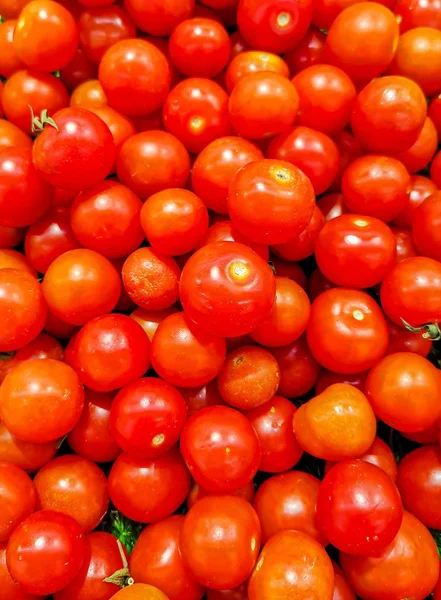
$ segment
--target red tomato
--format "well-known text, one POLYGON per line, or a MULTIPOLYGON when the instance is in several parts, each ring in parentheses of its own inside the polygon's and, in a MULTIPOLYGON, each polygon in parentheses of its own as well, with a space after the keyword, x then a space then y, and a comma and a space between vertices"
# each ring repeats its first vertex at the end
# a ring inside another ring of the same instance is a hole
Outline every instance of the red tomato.
POLYGON ((258 517, 251 505, 242 498, 232 496, 204 497, 192 507, 185 517, 181 533, 180 547, 183 561, 190 573, 201 585, 220 590, 236 587, 244 582, 251 573, 256 561, 260 547, 260 525, 258 517))
POLYGON ((2 361, 0 364, 0 383, 2 382, 5 376, 15 368, 21 361, 32 359, 41 359, 50 358, 63 361, 64 353, 62 346, 56 339, 44 333, 41 333, 31 342, 17 351, 12 357, 2 361))
POLYGON ((441 414, 441 405, 439 401, 441 394, 441 380, 438 370, 425 358, 419 355, 408 352, 400 352, 386 356, 372 369, 368 376, 365 389, 370 402, 377 416, 390 426, 402 431, 415 432, 422 431, 436 422, 441 414))
POLYGON ((438 579, 440 564, 435 543, 431 535, 418 519, 408 512, 404 511, 401 527, 397 535, 393 541, 382 553, 375 557, 355 556, 341 553, 340 560, 344 573, 355 593, 366 600, 391 600, 395 598, 411 597, 417 600, 423 600, 433 589, 438 579))
POLYGON ((229 184, 240 168, 251 162, 263 159, 263 154, 254 144, 239 137, 230 137, 218 138, 206 146, 198 155, 193 165, 191 176, 192 190, 201 198, 208 208, 218 213, 228 214, 227 201, 229 184))
POLYGON ((403 511, 400 495, 396 486, 387 474, 381 468, 362 460, 352 460, 338 463, 326 474, 320 486, 317 498, 317 509, 316 523, 327 540, 341 551, 355 555, 368 556, 377 555, 393 541, 401 526, 403 511))
POLYGON ((7 269, 22 270, 27 272, 35 277, 37 277, 36 271, 24 255, 19 252, 15 250, 7 249, 0 249, 0 269, 7 269))
POLYGON ((396 262, 399 262, 407 258, 412 257, 417 255, 417 251, 413 242, 412 237, 411 231, 407 229, 400 229, 395 227, 391 227, 391 230, 395 238, 396 244, 396 262))
POLYGON ((60 78, 67 88, 71 90, 75 89, 77 86, 86 81, 97 77, 97 68, 85 55, 82 49, 78 48, 74 56, 71 60, 60 72, 60 78))
POLYGON ((84 531, 89 532, 97 527, 107 512, 108 502, 107 482, 104 473, 92 462, 74 455, 59 456, 45 465, 37 474, 34 480, 35 487, 37 494, 37 504, 39 509, 56 511, 69 515, 77 521, 84 531))
POLYGON ((259 255, 263 260, 268 261, 269 255, 269 251, 266 245, 256 243, 249 240, 244 236, 235 228, 230 220, 222 220, 210 226, 198 246, 201 247, 211 243, 228 241, 229 242, 237 242, 247 246, 259 255))
POLYGON ((0 75, 3 77, 8 78, 17 71, 24 68, 24 64, 18 56, 13 46, 13 37, 17 21, 14 19, 10 19, 6 16, 4 11, 0 9, 2 15, 6 20, 0 24, 0 75))
POLYGON ((161 321, 171 314, 178 312, 176 308, 172 307, 159 311, 147 311, 141 308, 136 308, 129 316, 139 323, 144 330, 150 342, 151 342, 161 321))
POLYGON ((364 388, 365 382, 368 372, 366 371, 360 373, 348 374, 340 374, 325 370, 322 370, 315 385, 315 391, 317 395, 322 393, 326 389, 332 385, 338 383, 344 383, 349 384, 364 392, 364 388))
POLYGON ((147 131, 133 135, 123 143, 117 159, 117 171, 119 180, 143 199, 163 190, 176 187, 185 187, 190 172, 190 161, 188 153, 184 146, 175 136, 163 131, 147 131))
POLYGON ((279 364, 281 375, 278 392, 282 395, 291 398, 296 398, 302 396, 308 392, 314 387, 320 372, 320 366, 313 357, 306 342, 305 337, 303 336, 287 346, 272 349, 271 351, 277 360, 279 364))
POLYGON ((76 249, 64 253, 53 261, 46 273, 42 286, 45 299, 51 311, 59 318, 68 323, 76 325, 83 325, 92 318, 112 311, 118 300, 121 289, 120 277, 113 265, 104 257, 94 251, 86 249, 76 249))
POLYGON ((16 126, 5 119, 0 119, 0 149, 13 147, 18 148, 22 147, 32 149, 32 141, 30 137, 16 126))
POLYGON ((245 76, 251 73, 262 72, 273 72, 288 78, 290 73, 288 66, 283 59, 275 54, 259 51, 246 51, 238 54, 229 64, 226 73, 226 83, 228 91, 231 93, 237 83, 245 76))
MULTIPOLYGON (((189 509, 197 502, 201 499, 207 496, 213 496, 217 493, 211 493, 204 490, 196 483, 195 483, 192 488, 187 499, 187 505, 189 509)), ((229 495, 237 496, 243 498, 247 501, 251 503, 253 499, 255 491, 254 482, 252 479, 251 481, 241 488, 230 493, 229 495)))
POLYGON ((7 566, 14 580, 18 582, 24 591, 41 596, 54 593, 65 587, 75 578, 80 569, 87 551, 87 546, 81 526, 71 517, 62 513, 50 510, 41 510, 28 517, 16 528, 11 537, 7 549, 6 556, 7 566))
POLYGON ((430 177, 433 182, 437 187, 437 188, 441 188, 441 152, 438 152, 432 162, 430 168, 430 177))
POLYGON ((427 177, 419 175, 411 175, 409 194, 408 192, 406 207, 398 216, 394 218, 393 223, 401 227, 410 228, 412 224, 414 212, 416 208, 423 200, 437 191, 437 186, 427 177))
POLYGON ((410 173, 415 173, 424 169, 429 163, 437 151, 438 145, 438 134, 434 124, 428 116, 424 122, 423 127, 415 143, 407 150, 398 154, 396 156, 404 165, 410 173))
POLYGON ((347 581, 344 577, 343 573, 339 566, 332 560, 332 564, 334 569, 334 585, 333 600, 356 600, 356 597, 352 589, 349 585, 347 581))
POLYGON ((396 242, 395 237, 389 227, 378 219, 366 216, 346 214, 329 221, 321 230, 316 240, 315 253, 318 267, 324 276, 339 286, 354 288, 366 288, 371 287, 381 282, 388 271, 392 268, 396 261, 396 242))
MULTIPOLYGON (((125 141, 136 133, 136 129, 133 123, 129 118, 113 109, 110 106, 105 105, 101 106, 88 107, 88 110, 96 115, 103 120, 111 131, 118 156, 120 148, 125 141)), ((116 162, 112 170, 112 171, 116 171, 116 162)))
POLYGON ((98 79, 92 79, 82 83, 75 88, 71 95, 70 102, 70 106, 89 109, 91 107, 99 107, 107 104, 107 99, 103 89, 98 79))
POLYGON ((181 535, 184 523, 184 515, 174 515, 158 523, 151 525, 145 529, 138 538, 130 558, 130 572, 135 581, 142 583, 148 583, 158 587, 166 593, 169 600, 200 600, 204 594, 204 589, 190 575, 183 561, 180 548, 181 535))
POLYGON ((334 288, 323 293, 312 303, 310 319, 307 330, 307 341, 314 358, 324 367, 336 373, 358 373, 374 366, 385 354, 388 344, 388 333, 386 320, 376 302, 366 292, 339 288, 334 288))
MULTIPOLYGON (((428 116, 432 121, 436 129, 439 138, 441 135, 441 98, 439 94, 431 100, 428 106, 428 116)), ((434 0, 437 1, 439 0, 434 0)))
POLYGON ((315 64, 320 64, 324 62, 325 54, 324 52, 326 37, 324 33, 315 27, 310 27, 306 34, 294 49, 284 54, 284 58, 287 63, 292 75, 315 64))
POLYGON ((311 256, 314 252, 317 237, 324 224, 324 218, 320 209, 316 205, 315 207, 313 215, 307 227, 301 232, 299 236, 288 241, 283 244, 277 244, 272 247, 272 249, 275 253, 288 261, 293 261, 302 260, 311 256))
POLYGON ((21 469, 14 465, 6 462, 0 462, 0 506, 1 510, 0 523, 0 541, 3 542, 9 539, 10 536, 16 527, 35 510, 36 498, 35 488, 33 483, 29 476, 21 469))
POLYGON ((100 63, 99 70, 99 79, 102 85, 110 106, 121 113, 133 116, 143 116, 151 114, 162 106, 170 88, 171 76, 169 65, 166 56, 152 44, 142 39, 126 39, 110 46, 105 53, 100 63))
POLYGON ((34 0, 26 5, 20 14, 14 31, 13 46, 18 57, 30 68, 34 68, 41 71, 50 72, 56 71, 66 66, 73 57, 78 45, 78 30, 74 18, 69 11, 60 4, 51 0, 34 0))
POLYGON ((424 200, 415 210, 413 214, 412 229, 412 239, 420 255, 429 257, 438 261, 441 261, 441 238, 437 230, 441 220, 441 212, 439 206, 441 196, 441 192, 436 192, 424 200))
POLYGON ((389 321, 388 323, 389 335, 389 344, 387 354, 392 354, 398 352, 411 352, 424 357, 427 357, 432 347, 432 341, 423 337, 420 332, 412 332, 389 321))
POLYGON ((270 51, 276 54, 293 50, 305 35, 311 23, 312 15, 312 2, 308 0, 239 0, 237 19, 240 33, 248 44, 261 50, 270 51))
POLYGON ((441 29, 441 15, 440 11, 441 7, 439 0, 431 0, 427 1, 421 0, 397 0, 394 6, 394 12, 400 21, 400 29, 402 33, 410 29, 418 27, 432 27, 436 29, 441 29))
POLYGON ((134 584, 119 590, 113 597, 112 595, 112 600, 169 600, 158 588, 145 584, 136 583, 134 584))
POLYGON ((143 523, 148 523, 162 520, 175 512, 184 501, 189 493, 191 480, 178 448, 174 448, 166 453, 153 459, 146 459, 134 458, 124 454, 120 455, 116 460, 111 469, 108 480, 110 499, 118 510, 130 519, 143 523), (154 488, 155 493, 151 494, 154 488))
POLYGON ((125 7, 135 22, 138 28, 148 33, 153 36, 167 36, 171 34, 174 29, 178 24, 192 16, 195 4, 194 0, 152 0, 147 4, 141 0, 125 0, 125 7))
POLYGON ((344 199, 343 194, 337 193, 327 194, 321 197, 317 202, 317 206, 320 210, 323 216, 325 221, 328 221, 341 216, 342 214, 346 214, 348 211, 344 203, 344 199))
POLYGON ((227 494, 239 489, 251 481, 258 469, 261 457, 260 443, 257 435, 251 424, 245 416, 229 407, 212 406, 203 409, 194 414, 185 424, 181 437, 180 445, 182 454, 194 479, 204 490, 213 493, 227 494))
POLYGON ((44 443, 35 443, 22 441, 15 437, 6 427, 4 423, 0 422, 0 460, 16 466, 30 472, 37 471, 53 457, 57 451, 58 441, 52 441, 44 443))
MULTIPOLYGON (((358 457, 358 459, 367 462, 376 466, 383 470, 389 476, 392 481, 396 481, 397 477, 397 465, 395 457, 390 448, 381 438, 376 437, 373 443, 367 451, 358 457)), ((325 475, 336 463, 330 461, 326 461, 325 468, 325 475)))
POLYGON ((6 543, 0 543, 0 582, 2 593, 2 600, 39 600, 40 597, 29 594, 22 589, 17 582, 14 581, 8 570, 6 562, 6 543))
POLYGON ((293 125, 298 113, 299 101, 298 93, 292 83, 285 77, 277 73, 267 72, 256 72, 245 76, 236 84, 230 96, 229 105, 229 112, 231 123, 237 134, 243 137, 254 139, 264 139, 283 132, 293 125))

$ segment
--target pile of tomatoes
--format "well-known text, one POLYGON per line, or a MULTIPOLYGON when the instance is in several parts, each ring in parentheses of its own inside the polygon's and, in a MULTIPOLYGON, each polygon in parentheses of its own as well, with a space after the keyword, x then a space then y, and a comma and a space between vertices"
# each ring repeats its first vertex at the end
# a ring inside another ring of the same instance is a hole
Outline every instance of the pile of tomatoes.
POLYGON ((0 577, 1 600, 356 600, 441 599, 441 349, 441 190, 441 0, 104 0, 0 0, 0 577))

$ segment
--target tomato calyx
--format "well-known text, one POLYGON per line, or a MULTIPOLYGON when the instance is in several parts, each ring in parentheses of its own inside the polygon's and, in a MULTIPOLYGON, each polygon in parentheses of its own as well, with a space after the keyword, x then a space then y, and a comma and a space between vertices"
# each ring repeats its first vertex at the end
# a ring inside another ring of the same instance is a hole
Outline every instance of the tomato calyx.
POLYGON ((118 538, 117 540, 117 544, 120 555, 122 562, 123 567, 114 572, 112 575, 102 580, 107 583, 111 583, 120 587, 123 588, 134 584, 134 580, 131 576, 129 571, 127 558, 126 558, 122 544, 118 538))
POLYGON ((48 114, 48 110, 46 108, 41 112, 40 117, 35 116, 32 106, 28 104, 31 114, 31 131, 36 134, 41 133, 46 125, 49 125, 53 127, 58 131, 59 129, 56 123, 48 114))
POLYGON ((134 522, 124 516, 116 510, 112 510, 110 513, 110 527, 109 531, 113 535, 124 545, 128 552, 130 554, 141 532, 142 525, 134 522))
POLYGON ((414 333, 425 332, 421 334, 423 338, 428 340, 435 341, 441 340, 441 331, 438 323, 432 323, 424 324, 418 327, 413 327, 403 319, 401 320, 407 330, 414 333))

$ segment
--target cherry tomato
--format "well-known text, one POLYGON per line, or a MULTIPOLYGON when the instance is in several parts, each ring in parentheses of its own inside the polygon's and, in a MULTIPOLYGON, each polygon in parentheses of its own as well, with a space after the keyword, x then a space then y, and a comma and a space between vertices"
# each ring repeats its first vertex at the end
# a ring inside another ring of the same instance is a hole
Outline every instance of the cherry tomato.
POLYGON ((361 391, 364 392, 364 388, 365 382, 368 372, 366 371, 360 373, 348 374, 340 374, 325 370, 322 370, 315 385, 315 391, 317 395, 322 393, 326 389, 332 385, 338 383, 342 383, 349 384, 361 391))
POLYGON ((239 336, 250 332, 269 315, 275 298, 275 280, 270 267, 252 250, 242 244, 231 242, 220 242, 206 245, 194 253, 183 269, 180 281, 180 298, 186 315, 199 326, 215 335, 227 337, 239 336))
POLYGON ((191 176, 192 190, 201 198, 208 208, 218 213, 228 214, 227 201, 229 184, 240 168, 251 162, 263 159, 263 154, 254 144, 239 137, 230 137, 218 138, 206 146, 198 155, 193 165, 191 176))
POLYGON ((7 540, 18 525, 34 511, 36 502, 36 496, 34 484, 28 475, 21 469, 13 464, 5 462, 0 462, 0 505, 1 509, 0 526, 0 540, 3 542, 7 540))
POLYGON ((290 73, 287 65, 284 60, 275 54, 259 51, 246 51, 240 53, 229 63, 226 74, 226 83, 228 91, 231 93, 237 83, 245 76, 251 73, 262 72, 273 72, 288 78, 290 73))
POLYGON ((389 425, 402 431, 417 432, 425 429, 437 421, 441 413, 441 406, 439 400, 441 393, 441 381, 437 369, 425 358, 419 355, 408 352, 400 352, 386 356, 370 372, 366 382, 366 393, 377 416, 389 425))
POLYGON ((60 4, 51 0, 34 0, 26 5, 21 12, 14 31, 13 46, 18 57, 30 68, 47 72, 54 72, 66 66, 73 57, 78 45, 78 30, 74 18, 69 11, 60 4))
POLYGON ((431 100, 428 106, 428 116, 432 121, 436 129, 439 138, 441 135, 441 98, 439 94, 431 100))
POLYGON ((184 146, 175 136, 163 131, 146 131, 134 135, 126 140, 121 147, 117 160, 117 169, 118 177, 122 183, 126 185, 139 196, 143 199, 163 190, 176 187, 185 187, 190 172, 190 161, 188 153, 184 146))
POLYGON ((157 588, 146 584, 136 583, 132 585, 119 590, 113 597, 112 595, 112 600, 169 600, 165 594, 157 588))
POLYGON ((438 261, 441 261, 441 238, 436 230, 440 224, 441 218, 441 213, 439 208, 439 204, 441 197, 441 192, 437 191, 429 197, 424 200, 415 210, 413 214, 412 229, 412 239, 420 255, 429 257, 438 261))
POLYGON ((312 2, 308 0, 239 0, 237 19, 240 33, 248 44, 253 47, 278 54, 294 49, 305 35, 311 23, 312 15, 312 2))
POLYGON ((2 600, 38 600, 39 597, 29 594, 22 589, 17 582, 14 581, 8 570, 6 562, 6 543, 0 543, 0 583, 2 591, 2 600))
POLYGON ((407 258, 412 257, 417 255, 417 251, 413 242, 411 232, 407 229, 402 229, 394 227, 391 227, 391 230, 395 238, 396 244, 396 262, 399 262, 407 258))
POLYGON ((180 445, 182 454, 193 478, 205 491, 223 494, 233 492, 251 481, 258 469, 261 457, 260 443, 257 435, 251 424, 245 416, 229 407, 217 406, 210 406, 197 412, 186 422, 181 437, 180 445))
POLYGON ((163 1, 155 0, 146 4, 141 0, 125 0, 125 7, 135 22, 138 28, 148 33, 153 36, 169 36, 178 24, 192 16, 195 4, 194 0, 167 0, 163 1))
POLYGON ((236 587, 246 580, 254 567, 260 547, 260 525, 258 517, 251 505, 242 498, 231 496, 212 497, 208 496, 197 502, 190 510, 185 517, 181 533, 180 547, 183 561, 190 573, 201 585, 220 590, 236 587))
POLYGON ((121 287, 120 278, 117 271, 107 259, 94 251, 87 249, 75 249, 64 253, 54 260, 47 270, 42 286, 45 299, 51 311, 59 318, 68 323, 81 326, 94 317, 110 312, 115 306, 119 298, 121 287))
POLYGON ((143 523, 148 523, 162 520, 175 512, 184 501, 190 489, 190 477, 184 462, 177 448, 173 448, 161 456, 151 459, 134 458, 124 454, 120 455, 116 460, 111 469, 108 480, 110 499, 117 509, 130 519, 143 523), (152 495, 152 490, 156 491, 152 495))
MULTIPOLYGON (((381 438, 376 437, 373 443, 367 451, 358 457, 358 459, 367 462, 380 468, 389 476, 392 481, 396 481, 397 477, 397 465, 395 457, 390 448, 381 438)), ((336 463, 328 460, 325 465, 325 475, 336 463)))
MULTIPOLYGON (((409 149, 417 140, 423 126, 427 113, 427 104, 423 92, 416 83, 404 77, 393 76, 374 79, 366 85, 358 95, 355 103, 351 121, 351 127, 355 136, 366 149, 373 152, 398 153, 409 149), (375 135, 371 135, 374 130, 375 135)), ((361 50, 359 56, 363 56, 363 50, 361 50)))
POLYGON ((3 422, 0 422, 0 460, 16 466, 30 472, 37 471, 53 457, 57 450, 58 441, 54 441, 39 443, 26 442, 18 439, 8 430, 3 422))
POLYGON ((427 2, 420 0, 398 0, 394 6, 394 12, 400 21, 400 31, 403 33, 410 29, 424 27, 432 27, 436 29, 441 29, 441 15, 439 11, 441 7, 439 0, 430 0, 427 2))
POLYGON ((429 163, 437 151, 438 145, 438 136, 437 131, 431 119, 427 117, 417 140, 409 149, 396 155, 396 156, 404 165, 410 173, 415 173, 424 169, 429 163))
POLYGON ((36 277, 37 276, 36 271, 24 255, 19 252, 15 250, 7 249, 0 249, 0 269, 8 269, 23 270, 36 277))
POLYGON ((409 193, 408 193, 406 206, 402 212, 398 216, 394 218, 393 223, 401 227, 410 228, 412 224, 414 212, 417 206, 430 195, 437 191, 436 185, 427 177, 419 175, 413 175, 411 177, 409 193))
POLYGON ((130 572, 135 581, 142 583, 148 583, 158 587, 166 593, 169 600, 200 600, 204 594, 204 589, 190 575, 182 557, 180 547, 181 535, 184 523, 184 515, 174 515, 158 523, 152 524, 143 531, 137 540, 130 558, 130 572))
POLYGON ((151 342, 160 322, 170 315, 178 312, 176 308, 172 307, 158 311, 148 311, 138 307, 129 316, 139 323, 144 330, 150 342, 151 342))
POLYGON ((44 333, 41 333, 31 342, 17 351, 11 358, 2 361, 3 364, 0 363, 0 383, 3 381, 4 377, 16 367, 21 361, 32 359, 39 359, 52 358, 58 360, 63 361, 64 353, 62 346, 56 339, 44 333))
POLYGON ((345 578, 343 573, 340 567, 332 560, 332 564, 334 569, 334 585, 333 600, 356 600, 356 597, 352 589, 345 578))
POLYGON ((324 48, 325 48, 326 37, 324 33, 315 27, 310 27, 306 34, 294 49, 284 54, 284 58, 289 68, 292 75, 315 64, 320 64, 324 62, 325 56, 324 48))
POLYGON ((83 108, 88 109, 92 107, 99 107, 107 104, 107 99, 103 89, 98 79, 92 79, 82 83, 75 88, 71 95, 70 102, 70 107, 83 108))
MULTIPOLYGON (((13 46, 13 37, 17 21, 14 19, 8 19, 0 24, 0 75, 3 77, 8 78, 17 71, 24 68, 24 64, 18 56, 13 46)), ((4 19, 7 18, 4 11, 0 7, 0 11, 4 19)))
POLYGON ((245 76, 238 82, 231 93, 229 103, 229 112, 231 123, 238 135, 252 139, 264 139, 283 132, 293 125, 298 113, 299 101, 298 93, 292 83, 285 77, 277 73, 267 72, 256 72, 245 76))
POLYGON ((409 331, 389 321, 388 323, 389 335, 389 344, 387 354, 392 354, 398 352, 411 352, 424 357, 427 357, 432 347, 432 341, 423 337, 421 333, 409 331))
POLYGON ((430 177, 433 182, 437 187, 437 188, 441 188, 441 152, 438 152, 432 162, 430 168, 430 177))
MULTIPOLYGON (((189 509, 197 502, 201 499, 207 496, 215 496, 217 493, 211 493, 204 490, 196 483, 195 483, 190 491, 189 495, 187 499, 187 505, 189 509)), ((254 483, 252 479, 251 481, 241 488, 230 493, 229 495, 237 496, 243 498, 250 503, 252 502, 254 496, 255 490, 254 483)))
POLYGON ((306 228, 301 232, 299 236, 282 244, 277 244, 272 247, 273 252, 280 256, 288 261, 302 260, 309 257, 313 254, 317 238, 320 231, 324 225, 324 217, 319 207, 316 205, 312 218, 306 228))
POLYGON ((20 585, 23 590, 31 594, 35 593, 40 596, 57 592, 70 583, 77 575, 83 562, 87 547, 81 527, 73 518, 65 514, 51 510, 41 510, 28 517, 14 531, 8 544, 6 555, 7 566, 12 576, 20 585))
POLYGON ((68 64, 64 68, 60 70, 60 79, 68 89, 73 90, 79 85, 86 81, 97 77, 97 66, 90 61, 89 60, 81 48, 77 48, 75 55, 68 64))
POLYGON ((256 243, 249 240, 246 237, 239 233, 230 220, 222 220, 210 226, 198 246, 201 247, 211 243, 228 241, 229 242, 237 242, 247 246, 259 255, 263 260, 268 261, 269 255, 269 251, 266 245, 256 243))
MULTIPOLYGON (((4 119, 0 119, 0 149, 13 147, 18 148, 32 148, 32 141, 29 136, 12 123, 4 119)), ((3 239, 1 242, 3 247, 3 239)), ((14 243, 13 245, 18 245, 14 243)))
POLYGON ((317 202, 317 206, 320 210, 323 216, 325 221, 328 221, 341 216, 342 214, 346 214, 348 212, 345 204, 343 194, 337 193, 327 194, 321 197, 317 202))
POLYGON ((279 364, 281 375, 278 393, 290 398, 296 398, 305 394, 313 388, 316 382, 320 372, 320 366, 313 357, 306 342, 305 337, 303 336, 292 343, 286 346, 271 349, 272 354, 274 355, 279 364))

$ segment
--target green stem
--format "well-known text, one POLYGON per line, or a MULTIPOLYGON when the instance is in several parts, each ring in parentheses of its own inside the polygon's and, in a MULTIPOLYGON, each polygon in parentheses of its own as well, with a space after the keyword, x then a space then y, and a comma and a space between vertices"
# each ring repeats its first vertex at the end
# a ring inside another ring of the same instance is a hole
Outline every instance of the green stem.
POLYGON ((141 532, 142 526, 141 524, 136 523, 125 517, 117 510, 112 510, 110 513, 110 531, 126 548, 129 554, 131 553, 136 542, 141 532))
POLYGON ((411 332, 416 333, 425 332, 421 334, 423 338, 433 341, 441 340, 441 331, 439 327, 438 323, 432 323, 424 324, 418 327, 413 327, 403 319, 401 320, 407 330, 411 332))

